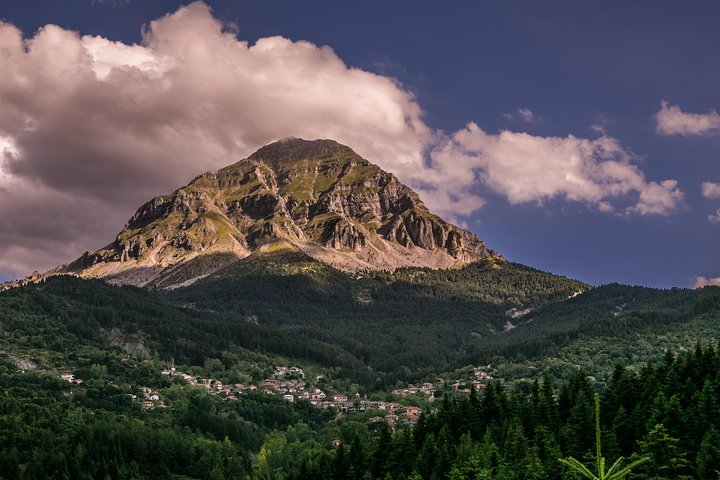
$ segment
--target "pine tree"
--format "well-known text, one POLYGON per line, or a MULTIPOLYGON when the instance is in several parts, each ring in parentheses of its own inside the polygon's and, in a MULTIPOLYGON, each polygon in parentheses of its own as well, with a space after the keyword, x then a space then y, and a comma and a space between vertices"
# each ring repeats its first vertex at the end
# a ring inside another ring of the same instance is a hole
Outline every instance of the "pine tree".
POLYGON ((360 480, 365 470, 365 459, 364 448, 358 435, 353 440, 349 453, 349 462, 354 472, 354 477, 349 475, 349 478, 353 478, 360 480))
POLYGON ((413 437, 409 430, 405 429, 393 436, 392 441, 392 447, 390 450, 386 464, 385 470, 397 478, 407 475, 411 471, 416 454, 413 437))
POLYGON ((624 457, 619 457, 606 472, 605 467, 605 459, 602 455, 601 444, 600 413, 600 403, 599 396, 596 392, 595 397, 595 432, 596 454, 596 465, 597 473, 594 473, 579 461, 572 457, 568 457, 564 459, 559 459, 560 462, 571 470, 576 472, 591 480, 620 480, 624 478, 636 467, 648 461, 648 457, 638 458, 622 468, 624 457))
POLYGON ((620 455, 629 455, 632 453, 635 441, 634 431, 631 419, 626 412, 625 407, 621 405, 617 412, 613 421, 612 428, 620 455))
POLYGON ((587 397, 581 394, 574 401, 569 411, 569 416, 567 421, 560 431, 560 441, 563 449, 573 455, 580 456, 591 448, 593 439, 592 436, 593 414, 592 405, 587 397))
POLYGON ((697 470, 700 477, 704 479, 718 478, 720 469, 720 433, 713 427, 704 435, 697 458, 697 470))
POLYGON ((435 436, 430 432, 426 437, 417 457, 415 471, 419 473, 423 478, 428 479, 432 476, 438 456, 439 452, 435 436))
POLYGON ((506 435, 506 439, 504 447, 504 457, 507 462, 513 464, 522 464, 527 454, 527 441, 524 435, 522 427, 518 422, 514 422, 510 426, 506 435))
POLYGON ((345 448, 341 443, 337 448, 337 450, 333 465, 333 475, 336 480, 344 480, 347 478, 347 474, 349 466, 348 463, 349 463, 345 457, 345 448))
POLYGON ((488 429, 483 437, 479 450, 480 464, 486 469, 492 473, 496 472, 501 464, 502 460, 498 446, 494 441, 490 430, 488 429))
POLYGON ((551 432, 556 433, 559 427, 557 405, 554 394, 554 390, 550 376, 546 373, 543 377, 542 383, 539 395, 538 409, 539 411, 540 421, 546 425, 551 432))
POLYGON ((537 451, 538 455, 544 466, 546 478, 555 480, 561 478, 563 469, 561 464, 558 463, 556 459, 563 455, 553 433, 545 427, 538 427, 535 432, 534 447, 537 451))
POLYGON ((388 458, 388 454, 391 448, 392 436, 389 428, 386 422, 381 422, 380 430, 378 439, 375 443, 374 448, 369 460, 371 473, 376 478, 380 478, 388 458))
MULTIPOLYGON (((638 468, 635 477, 640 480, 688 479, 689 471, 689 462, 686 458, 686 454, 679 447, 679 440, 670 436, 662 424, 657 424, 644 438, 638 442, 639 449, 639 457, 648 457, 649 461, 638 468)), ((633 459, 638 458, 634 454, 633 459)))
POLYGON ((707 431, 712 426, 718 424, 718 414, 720 411, 718 404, 715 386, 713 381, 705 380, 702 391, 700 393, 697 404, 697 413, 696 420, 702 431, 707 431))
POLYGON ((540 449, 536 446, 532 446, 528 451, 523 463, 524 467, 523 477, 529 480, 543 480, 547 478, 545 468, 540 456, 540 449))

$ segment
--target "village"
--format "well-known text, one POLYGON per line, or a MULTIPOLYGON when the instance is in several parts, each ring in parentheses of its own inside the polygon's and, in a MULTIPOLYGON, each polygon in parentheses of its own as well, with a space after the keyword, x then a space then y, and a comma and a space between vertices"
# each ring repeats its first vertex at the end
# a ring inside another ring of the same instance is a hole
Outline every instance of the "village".
MULTIPOLYGON (((333 408, 340 412, 346 413, 376 410, 378 415, 372 417, 370 421, 385 421, 393 428, 399 424, 415 425, 423 409, 418 406, 401 404, 397 402, 368 399, 366 395, 327 394, 319 388, 310 385, 305 380, 305 374, 302 368, 294 366, 276 366, 273 375, 256 384, 224 384, 218 379, 200 378, 178 370, 172 365, 159 372, 163 375, 182 379, 190 385, 204 389, 211 395, 218 395, 229 401, 237 401, 243 395, 254 392, 277 396, 288 402, 305 401, 318 408, 333 408)), ((439 377, 433 382, 426 382, 420 385, 409 384, 404 388, 394 389, 391 393, 396 396, 404 398, 418 395, 429 403, 433 403, 437 391, 447 391, 462 395, 469 395, 473 387, 477 391, 482 390, 487 382, 496 378, 497 370, 488 365, 487 367, 475 367, 472 373, 472 379, 448 380, 439 377)), ((128 394, 132 401, 139 401, 143 409, 167 408, 159 391, 145 386, 141 386, 142 398, 134 394, 128 394)), ((84 381, 71 374, 64 374, 60 377, 66 381, 80 385, 84 381)))
POLYGON ((402 397, 406 397, 418 394, 424 395, 431 402, 435 399, 434 393, 439 390, 443 391, 447 390, 458 394, 469 395, 472 387, 477 391, 483 389, 488 381, 495 379, 498 371, 489 365, 485 367, 475 367, 473 370, 473 376, 472 380, 468 381, 464 379, 451 382, 439 377, 435 382, 427 382, 417 386, 410 384, 405 388, 396 389, 392 391, 393 394, 402 397))

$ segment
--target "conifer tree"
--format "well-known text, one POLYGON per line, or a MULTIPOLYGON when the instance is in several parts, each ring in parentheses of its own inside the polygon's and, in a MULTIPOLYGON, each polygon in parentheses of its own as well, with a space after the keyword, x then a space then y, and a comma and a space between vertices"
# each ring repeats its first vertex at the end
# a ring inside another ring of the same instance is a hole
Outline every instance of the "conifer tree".
POLYGON ((720 464, 720 433, 713 427, 704 435, 697 458, 697 471, 701 479, 710 479, 719 478, 720 464))
POLYGON ((596 454, 596 473, 592 471, 575 458, 569 457, 559 460, 563 465, 587 478, 591 480, 620 480, 624 478, 636 467, 643 464, 649 460, 646 456, 631 462, 627 465, 623 467, 624 457, 619 457, 610 467, 606 472, 605 467, 606 463, 605 459, 602 455, 601 444, 600 413, 600 403, 599 396, 596 392, 595 397, 595 432, 596 454))
MULTIPOLYGON (((638 480, 655 480, 676 479, 680 480, 689 478, 689 463, 684 452, 679 447, 679 440, 670 436, 663 424, 657 424, 644 438, 638 442, 639 450, 639 456, 649 458, 648 462, 640 466, 634 476, 638 480)), ((638 454, 634 454, 633 459, 637 458, 638 454)))

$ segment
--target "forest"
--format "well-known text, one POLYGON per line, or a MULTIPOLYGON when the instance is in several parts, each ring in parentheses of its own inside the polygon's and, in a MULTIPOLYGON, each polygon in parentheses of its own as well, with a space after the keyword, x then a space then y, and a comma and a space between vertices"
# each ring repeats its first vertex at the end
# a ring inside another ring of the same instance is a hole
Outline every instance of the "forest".
POLYGON ((650 459, 627 477, 637 479, 715 479, 720 471, 720 421, 718 399, 720 392, 720 350, 713 344, 700 345, 680 356, 668 351, 661 362, 636 370, 616 365, 606 385, 597 385, 581 370, 556 386, 550 378, 511 385, 493 381, 463 397, 448 392, 412 426, 392 431, 384 421, 367 422, 367 418, 335 415, 332 411, 316 409, 305 402, 292 404, 267 396, 251 395, 230 403, 178 384, 167 385, 162 392, 171 400, 167 409, 142 411, 106 381, 107 369, 89 373, 82 395, 71 394, 72 385, 38 373, 17 373, 11 364, 0 364, 0 409, 0 477, 5 479, 84 478, 143 479, 147 478, 360 479, 578 479, 557 460, 571 455, 592 466, 595 443, 593 394, 600 392, 603 455, 611 460, 620 457, 650 459))
POLYGON ((0 311, 14 336, 5 340, 16 348, 45 348, 56 353, 76 344, 107 345, 113 329, 140 340, 151 355, 193 365, 202 364, 206 357, 218 357, 231 347, 281 355, 341 370, 341 375, 374 390, 388 387, 398 380, 411 381, 463 362, 477 338, 503 332, 510 308, 531 308, 561 300, 588 287, 582 283, 506 262, 501 264, 481 263, 454 270, 405 269, 394 272, 374 272, 357 279, 297 253, 279 252, 275 255, 251 256, 222 274, 187 288, 170 291, 151 291, 128 286, 116 287, 97 280, 83 280, 72 277, 52 277, 43 282, 0 293, 0 311))
POLYGON ((2 364, 0 368, 0 407, 3 413, 0 419, 0 479, 113 479, 188 478, 209 479, 242 478, 251 473, 251 455, 258 450, 266 434, 300 422, 315 427, 329 419, 327 413, 305 405, 292 405, 277 398, 260 395, 248 395, 243 401, 230 404, 198 390, 179 385, 168 385, 162 391, 173 407, 149 411, 143 410, 124 393, 126 385, 110 384, 108 378, 118 380, 121 376, 96 368, 99 373, 88 374, 82 388, 43 374, 31 373, 17 373, 12 365, 2 364))
POLYGON ((493 336, 507 328, 508 310, 534 308, 564 300, 576 293, 586 291, 589 287, 583 283, 520 265, 494 259, 476 263, 458 269, 438 270, 415 268, 399 269, 393 272, 365 272, 352 277, 297 252, 280 251, 272 253, 255 254, 191 286, 161 293, 171 302, 205 311, 211 311, 260 325, 290 330, 299 338, 313 338, 339 347, 377 372, 386 384, 394 380, 399 372, 404 377, 437 371, 469 355, 476 338, 493 336))
POLYGON ((70 353, 79 345, 106 347, 113 343, 138 342, 145 356, 167 360, 171 357, 181 364, 202 365, 207 357, 222 359, 225 351, 236 349, 282 356, 338 370, 338 375, 372 390, 385 390, 399 382, 414 382, 468 365, 499 364, 510 377, 538 377, 546 371, 559 380, 581 364, 591 375, 606 376, 618 360, 632 366, 661 359, 663 349, 691 348, 697 338, 707 338, 716 332, 715 320, 720 312, 720 287, 663 290, 617 285, 600 286, 568 299, 572 294, 589 286, 516 264, 475 264, 462 269, 442 271, 407 269, 352 278, 317 262, 280 257, 273 262, 268 257, 218 278, 173 291, 150 291, 133 287, 115 287, 96 280, 82 280, 72 277, 52 277, 44 282, 0 293, 0 320, 9 328, 3 342, 15 349, 42 350, 53 356, 70 353), (514 309, 528 312, 514 318, 507 314, 514 309))
POLYGON ((603 455, 609 460, 650 458, 627 478, 644 479, 716 479, 720 464, 720 351, 715 343, 720 307, 720 288, 658 290, 608 284, 572 297, 579 284, 522 266, 488 264, 439 273, 414 268, 356 278, 281 263, 230 281, 195 285, 194 289, 160 292, 60 276, 0 294, 0 479, 64 478, 175 479, 245 478, 256 479, 579 479, 558 460, 570 456, 592 466, 595 450, 593 394, 600 394, 603 455), (500 374, 462 396, 451 389, 438 392, 415 425, 388 426, 382 410, 351 414, 317 408, 304 401, 290 403, 271 395, 250 392, 231 402, 159 373, 170 359, 188 371, 232 382, 259 381, 280 362, 294 362, 319 379, 325 389, 342 388, 384 398, 392 388, 454 370, 460 374, 473 365, 493 364, 500 374), (133 400, 142 385, 159 391, 166 405, 146 410, 133 400), (62 372, 71 372, 84 380, 82 386, 59 379, 62 372), (506 313, 512 308, 528 310, 514 319, 506 313), (496 328, 512 319, 515 329, 496 328), (521 302, 526 291, 541 292, 521 302), (407 330, 409 341, 396 339, 407 330))

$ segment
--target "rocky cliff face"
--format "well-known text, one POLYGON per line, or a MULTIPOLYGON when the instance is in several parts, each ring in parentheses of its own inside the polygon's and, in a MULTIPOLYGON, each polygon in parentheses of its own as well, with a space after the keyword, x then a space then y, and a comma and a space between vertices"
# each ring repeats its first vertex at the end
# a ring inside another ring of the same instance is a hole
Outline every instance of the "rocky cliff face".
POLYGON ((73 273, 90 277, 107 277, 113 282, 168 287, 190 283, 256 251, 281 246, 298 249, 315 258, 343 270, 390 269, 405 266, 445 268, 498 255, 487 249, 476 235, 448 223, 429 212, 417 195, 394 176, 362 158, 349 148, 330 140, 307 141, 289 138, 264 147, 249 157, 214 173, 205 173, 171 194, 154 198, 139 208, 111 245, 93 253, 88 253, 70 264, 56 269, 56 273, 73 273))

